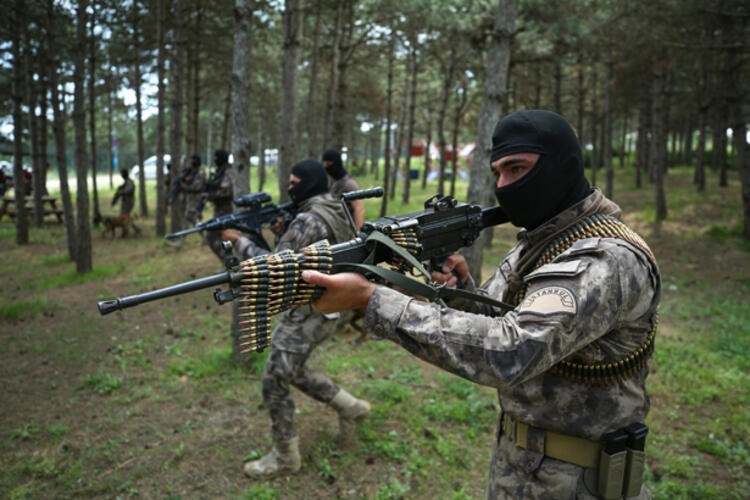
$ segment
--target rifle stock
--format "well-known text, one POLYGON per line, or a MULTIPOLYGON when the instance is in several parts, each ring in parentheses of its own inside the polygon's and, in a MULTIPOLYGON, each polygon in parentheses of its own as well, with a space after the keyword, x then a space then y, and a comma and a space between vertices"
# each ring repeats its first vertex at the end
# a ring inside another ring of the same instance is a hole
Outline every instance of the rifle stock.
POLYGON ((501 207, 482 208, 478 205, 460 204, 453 198, 436 196, 425 202, 425 210, 403 215, 387 216, 372 222, 366 222, 356 238, 330 246, 326 240, 309 246, 296 253, 289 251, 263 255, 242 262, 238 268, 219 274, 136 295, 98 302, 98 307, 102 315, 148 302, 226 283, 231 289, 227 291, 216 290, 213 296, 219 304, 240 297, 242 339, 245 350, 262 351, 268 344, 270 336, 270 317, 292 307, 313 302, 325 291, 301 280, 302 271, 307 270, 335 273, 365 264, 371 266, 387 262, 404 274, 420 263, 443 257, 474 243, 483 228, 509 222, 501 207))

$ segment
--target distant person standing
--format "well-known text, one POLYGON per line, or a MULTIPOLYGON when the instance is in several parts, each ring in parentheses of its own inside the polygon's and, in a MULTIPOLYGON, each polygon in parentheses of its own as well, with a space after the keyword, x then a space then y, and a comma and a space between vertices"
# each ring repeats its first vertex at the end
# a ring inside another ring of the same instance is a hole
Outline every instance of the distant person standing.
POLYGON ((199 221, 203 207, 202 197, 206 184, 206 179, 204 171, 201 164, 201 157, 197 154, 191 156, 190 160, 179 181, 179 190, 184 194, 185 208, 183 228, 191 228, 199 221))
MULTIPOLYGON (((208 201, 212 202, 214 206, 214 217, 219 217, 233 213, 234 179, 233 173, 229 161, 229 154, 224 149, 217 149, 214 153, 214 162, 217 168, 210 176, 201 197, 208 201)), ((213 252, 221 259, 223 254, 222 247, 221 230, 207 231, 206 238, 213 252)))
POLYGON ((110 205, 115 206, 120 201, 120 215, 126 215, 130 216, 135 204, 135 186, 133 182, 129 177, 129 171, 123 168, 120 172, 124 182, 117 189, 110 205))
MULTIPOLYGON (((342 194, 361 189, 355 178, 349 174, 343 165, 341 156, 339 152, 330 148, 324 152, 322 157, 322 161, 327 173, 333 180, 329 186, 329 193, 338 201, 342 194)), ((365 212, 363 200, 355 200, 348 203, 356 226, 359 231, 365 220, 365 212)))

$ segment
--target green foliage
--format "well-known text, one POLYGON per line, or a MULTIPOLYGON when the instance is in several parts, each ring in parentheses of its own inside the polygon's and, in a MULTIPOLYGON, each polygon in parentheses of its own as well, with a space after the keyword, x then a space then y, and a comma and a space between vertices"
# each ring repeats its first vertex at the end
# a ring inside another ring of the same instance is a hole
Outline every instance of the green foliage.
POLYGON ((31 318, 41 313, 47 306, 47 300, 44 298, 34 298, 32 301, 12 302, 0 305, 0 320, 15 320, 31 318))
POLYGON ((246 500, 278 500, 282 497, 280 491, 274 485, 260 484, 255 484, 243 493, 242 498, 246 500))
POLYGON ((88 388, 94 392, 94 393, 103 395, 110 394, 121 387, 122 381, 119 377, 102 371, 101 371, 96 374, 85 376, 80 388, 88 388))
POLYGON ((36 281, 33 286, 40 289, 51 289, 83 284, 89 282, 102 280, 108 277, 116 275, 122 272, 126 267, 124 263, 107 263, 96 266, 92 271, 82 274, 73 269, 68 270, 36 281))
POLYGON ((14 429, 9 435, 9 439, 13 440, 17 439, 22 440, 27 440, 31 439, 31 437, 39 432, 38 428, 35 424, 31 423, 26 423, 23 427, 18 429, 14 429))

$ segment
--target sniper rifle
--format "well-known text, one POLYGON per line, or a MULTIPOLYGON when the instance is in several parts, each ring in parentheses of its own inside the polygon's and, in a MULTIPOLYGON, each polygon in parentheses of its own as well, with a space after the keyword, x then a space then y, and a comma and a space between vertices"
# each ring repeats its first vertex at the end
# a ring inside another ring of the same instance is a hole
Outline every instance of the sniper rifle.
MULTIPOLYGON (((151 301, 225 284, 230 285, 228 290, 215 289, 214 298, 219 305, 240 298, 240 342, 244 352, 261 351, 269 345, 271 317, 292 307, 315 302, 325 290, 305 282, 300 278, 303 270, 315 270, 329 274, 347 271, 360 272, 370 279, 379 279, 412 293, 436 301, 449 295, 468 296, 506 309, 506 305, 480 295, 429 284, 429 273, 423 265, 429 261, 438 262, 460 248, 472 245, 483 229, 509 221, 500 206, 482 209, 479 205, 458 203, 453 197, 436 195, 426 201, 424 210, 403 215, 386 216, 373 222, 366 222, 356 237, 346 242, 330 245, 325 239, 295 253, 290 250, 258 256, 240 263, 227 261, 228 271, 137 295, 97 302, 102 315, 151 301), (406 277, 416 271, 423 276, 421 280, 406 277), (388 263, 392 268, 382 267, 380 263, 388 263)), ((355 199, 372 196, 373 190, 382 195, 382 188, 342 194, 342 204, 355 199)))

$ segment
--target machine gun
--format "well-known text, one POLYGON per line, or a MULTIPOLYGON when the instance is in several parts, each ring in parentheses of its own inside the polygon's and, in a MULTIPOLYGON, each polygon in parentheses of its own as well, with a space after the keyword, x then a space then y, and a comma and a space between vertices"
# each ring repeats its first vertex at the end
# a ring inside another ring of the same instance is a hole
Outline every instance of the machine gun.
MULTIPOLYGON (((333 245, 324 240, 309 246, 296 253, 290 250, 256 257, 243 262, 227 263, 228 271, 141 294, 97 302, 102 315, 151 301, 225 284, 230 285, 228 290, 215 289, 214 298, 219 305, 240 298, 241 345, 245 353, 254 350, 259 352, 269 345, 271 316, 293 307, 313 302, 321 296, 325 289, 304 282, 301 278, 302 271, 314 270, 326 273, 353 271, 362 273, 370 279, 380 279, 432 300, 438 300, 445 290, 405 276, 416 271, 429 282, 429 273, 423 265, 430 260, 439 260, 453 252, 474 243, 482 229, 509 221, 501 207, 483 208, 477 205, 458 203, 453 197, 436 195, 425 202, 423 211, 402 215, 384 217, 373 222, 366 222, 357 236, 349 241, 333 245), (391 269, 377 264, 390 263, 391 269)), ((376 189, 382 195, 382 188, 345 193, 342 197, 342 204, 351 200, 371 196, 376 189)), ((461 290, 452 290, 452 294, 469 293, 461 290)), ((490 298, 483 301, 503 306, 490 298)), ((480 295, 471 295, 479 300, 480 295)))
POLYGON ((266 250, 270 249, 261 232, 263 224, 269 223, 275 220, 277 216, 283 216, 285 224, 291 222, 296 214, 293 204, 289 202, 278 206, 272 203, 270 195, 262 192, 244 195, 234 199, 235 206, 246 209, 244 211, 210 219, 204 222, 198 223, 192 228, 168 234, 165 239, 171 240, 183 237, 190 234, 206 230, 236 229, 248 234, 260 245, 266 250))

